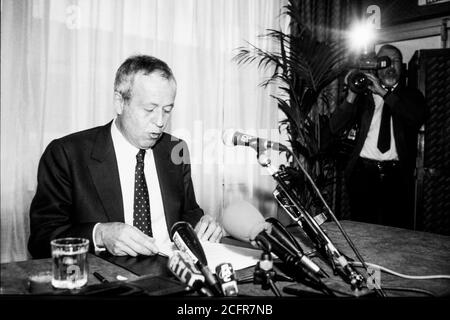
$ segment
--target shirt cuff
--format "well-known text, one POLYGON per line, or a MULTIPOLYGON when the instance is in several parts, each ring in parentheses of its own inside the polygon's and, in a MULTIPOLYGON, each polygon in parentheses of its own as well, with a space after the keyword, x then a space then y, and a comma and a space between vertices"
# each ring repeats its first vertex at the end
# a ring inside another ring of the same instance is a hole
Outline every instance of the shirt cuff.
POLYGON ((95 252, 101 252, 106 250, 106 248, 105 247, 101 247, 97 246, 95 239, 95 234, 97 226, 101 223, 96 223, 93 229, 92 236, 94 248, 95 252))

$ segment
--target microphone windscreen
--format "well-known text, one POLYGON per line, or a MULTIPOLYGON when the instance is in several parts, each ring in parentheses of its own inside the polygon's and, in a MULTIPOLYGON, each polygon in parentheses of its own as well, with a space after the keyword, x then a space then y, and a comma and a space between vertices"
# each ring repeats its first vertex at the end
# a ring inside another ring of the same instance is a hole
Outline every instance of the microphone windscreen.
POLYGON ((222 138, 224 145, 229 146, 234 146, 233 139, 234 133, 235 135, 236 130, 232 128, 231 128, 223 131, 222 138))
POLYGON ((243 241, 248 242, 254 239, 253 234, 254 236, 255 231, 261 231, 267 223, 262 215, 254 206, 247 202, 242 200, 238 200, 225 208, 222 218, 222 225, 226 232, 236 239, 243 241))

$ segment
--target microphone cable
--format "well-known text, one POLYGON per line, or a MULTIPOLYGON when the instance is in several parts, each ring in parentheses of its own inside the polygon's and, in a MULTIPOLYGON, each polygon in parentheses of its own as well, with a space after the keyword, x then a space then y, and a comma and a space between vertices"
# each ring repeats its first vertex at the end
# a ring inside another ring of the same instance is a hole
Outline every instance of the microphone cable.
MULTIPOLYGON (((397 272, 382 266, 375 264, 371 263, 367 263, 365 264, 374 268, 380 269, 380 270, 398 277, 415 280, 423 280, 442 279, 450 279, 450 275, 438 275, 418 276, 408 275, 397 272)), ((350 262, 350 264, 352 264, 358 267, 362 267, 361 263, 357 262, 350 262)))
POLYGON ((418 288, 400 287, 388 287, 384 286, 383 289, 387 291, 404 291, 409 292, 420 293, 425 294, 432 297, 437 297, 433 292, 423 289, 418 288))
MULTIPOLYGON (((411 292, 424 294, 433 297, 437 297, 434 293, 428 290, 423 289, 419 288, 407 287, 389 287, 383 286, 383 290, 386 291, 398 291, 411 292)), ((341 295, 344 297, 355 297, 351 294, 335 289, 331 289, 332 291, 341 295)))
POLYGON ((279 290, 278 288, 272 279, 268 279, 268 282, 273 293, 278 297, 282 297, 282 295, 279 290))

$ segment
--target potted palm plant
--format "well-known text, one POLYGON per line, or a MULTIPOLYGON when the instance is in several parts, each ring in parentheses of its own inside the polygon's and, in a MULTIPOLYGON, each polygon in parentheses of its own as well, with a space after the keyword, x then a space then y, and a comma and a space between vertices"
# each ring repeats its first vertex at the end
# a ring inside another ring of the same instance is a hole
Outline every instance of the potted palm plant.
MULTIPOLYGON (((285 7, 285 13, 290 19, 290 33, 278 30, 268 29, 264 37, 275 42, 277 50, 271 52, 260 49, 249 43, 248 46, 238 48, 238 52, 234 57, 238 64, 257 63, 260 68, 270 69, 270 76, 260 84, 264 87, 274 83, 278 86, 280 94, 271 96, 277 100, 278 107, 286 116, 285 120, 280 122, 280 129, 285 128, 294 154, 315 182, 325 199, 330 200, 334 173, 334 156, 330 148, 328 132, 328 121, 330 113, 330 100, 338 98, 333 96, 330 85, 338 79, 348 68, 345 62, 346 58, 345 44, 319 41, 313 34, 302 22, 299 8, 295 1, 291 0, 285 7)), ((321 206, 310 189, 302 187, 300 195, 304 205, 315 214, 317 210, 321 210, 321 206)), ((303 186, 307 184, 303 175, 298 175, 298 184, 303 186)), ((290 158, 290 167, 298 169, 299 164, 290 158)))

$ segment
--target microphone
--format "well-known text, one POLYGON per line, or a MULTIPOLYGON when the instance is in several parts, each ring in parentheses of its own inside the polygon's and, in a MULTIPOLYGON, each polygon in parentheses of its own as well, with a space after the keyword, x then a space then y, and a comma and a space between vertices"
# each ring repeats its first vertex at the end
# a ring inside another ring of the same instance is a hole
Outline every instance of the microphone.
POLYGON ((237 131, 233 129, 224 130, 222 137, 224 144, 228 146, 235 146, 239 145, 244 146, 249 146, 256 150, 257 153, 260 150, 271 149, 279 151, 289 151, 287 147, 279 143, 264 139, 256 137, 243 133, 237 131))
POLYGON ((260 248, 271 251, 295 274, 296 278, 305 278, 311 281, 329 294, 333 294, 324 285, 318 275, 321 275, 320 268, 292 244, 286 235, 281 232, 269 222, 266 222, 261 214, 257 209, 247 202, 243 201, 239 201, 225 208, 222 220, 222 224, 226 232, 237 239, 244 241, 256 242, 260 248))
POLYGON ((272 225, 272 230, 271 234, 279 241, 289 247, 289 249, 297 253, 298 252, 299 254, 303 254, 303 250, 300 245, 297 241, 287 229, 282 225, 280 221, 273 217, 269 217, 264 220, 272 225))
POLYGON ((177 250, 175 250, 173 254, 169 259, 168 266, 172 273, 183 283, 197 291, 198 291, 207 296, 213 296, 212 292, 207 288, 205 286, 205 278, 202 274, 197 268, 194 264, 192 260, 187 253, 177 250))
POLYGON ((210 270, 208 266, 206 257, 204 251, 198 238, 195 232, 192 227, 189 223, 183 221, 179 221, 172 226, 170 234, 170 238, 175 244, 178 249, 186 253, 192 260, 195 265, 201 272, 204 275, 206 282, 210 287, 214 294, 214 295, 223 296, 220 285, 219 285, 217 280, 210 270))
POLYGON ((291 251, 295 253, 299 258, 304 267, 319 277, 327 275, 325 271, 324 271, 315 263, 307 256, 305 255, 303 250, 300 245, 290 232, 282 225, 280 221, 273 217, 266 218, 266 222, 270 223, 272 227, 271 234, 276 239, 284 245, 291 251))
MULTIPOLYGON (((251 241, 256 241, 259 246, 263 246, 267 251, 266 244, 268 243, 270 247, 270 251, 274 253, 278 258, 284 262, 286 266, 292 270, 294 274, 297 278, 301 278, 305 277, 311 280, 316 283, 320 283, 321 281, 318 275, 311 271, 310 267, 305 265, 304 255, 300 258, 296 253, 283 243, 279 242, 272 233, 273 231, 272 225, 269 223, 261 225, 259 229, 253 229, 253 233, 249 237, 251 241)), ((312 261, 310 262, 315 265, 312 261)))
POLYGON ((238 288, 236 279, 236 275, 231 264, 229 263, 220 263, 216 268, 216 274, 218 278, 223 292, 225 296, 237 296, 238 294, 238 288))

